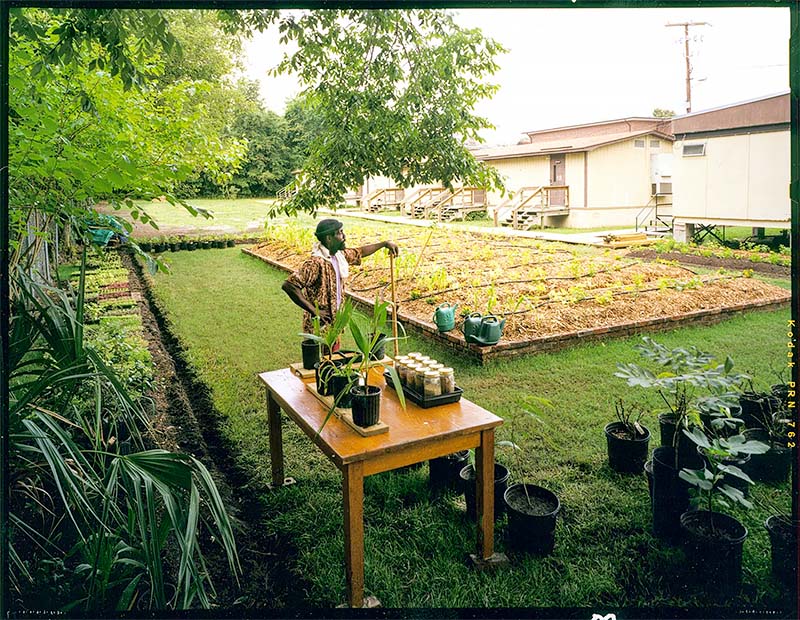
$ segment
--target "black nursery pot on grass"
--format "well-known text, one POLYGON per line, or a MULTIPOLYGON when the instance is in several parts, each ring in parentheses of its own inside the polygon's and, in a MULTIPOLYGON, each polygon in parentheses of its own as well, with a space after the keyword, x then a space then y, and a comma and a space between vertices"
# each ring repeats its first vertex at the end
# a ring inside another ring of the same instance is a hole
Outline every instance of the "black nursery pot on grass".
POLYGON ((770 449, 766 453, 758 454, 753 453, 743 469, 753 480, 765 482, 782 482, 787 480, 791 472, 792 460, 792 451, 783 444, 772 440, 767 431, 760 429, 747 429, 744 434, 748 440, 757 440, 769 445, 770 449))
POLYGON ((696 444, 689 438, 682 431, 676 431, 676 426, 675 417, 669 413, 663 413, 658 416, 660 431, 661 447, 673 447, 675 433, 679 432, 679 436, 677 442, 679 468, 686 468, 695 469, 700 467, 702 462, 696 451, 696 444))
POLYGON ((798 536, 797 523, 793 524, 787 517, 780 517, 773 515, 766 520, 765 525, 770 537, 771 549, 772 575, 780 582, 787 585, 797 585, 797 556, 798 536))
POLYGON ((446 489, 453 490, 457 490, 460 478, 458 473, 468 464, 469 450, 465 450, 444 456, 429 460, 429 481, 430 489, 434 492, 440 492, 446 489))
POLYGON ((681 537, 680 521, 681 515, 687 510, 689 503, 688 483, 679 478, 679 469, 675 469, 674 449, 670 447, 658 447, 653 452, 652 518, 653 522, 653 534, 657 537, 674 543, 681 537))
POLYGON ((606 436, 609 466, 613 470, 620 473, 641 473, 647 458, 650 436, 650 432, 646 427, 642 426, 644 434, 633 437, 627 431, 621 422, 613 422, 606 425, 604 431, 606 436))
MULTIPOLYGON (((460 476, 465 497, 466 503, 466 511, 469 518, 473 519, 477 518, 476 507, 476 472, 473 465, 468 465, 460 471, 460 476)), ((498 463, 494 463, 494 515, 495 521, 503 513, 504 507, 503 497, 508 485, 510 474, 508 468, 498 463)))
POLYGON ((555 543, 555 527, 560 508, 560 503, 557 496, 545 488, 530 484, 512 484, 504 493, 504 503, 508 518, 508 526, 506 532, 506 539, 509 546, 517 550, 538 555, 547 555, 553 551, 555 543))
POLYGON ((682 514, 680 520, 681 529, 684 535, 684 544, 690 575, 693 582, 722 597, 737 593, 741 586, 742 550, 748 531, 739 521, 729 515, 701 510, 693 510, 682 514))
POLYGON ((741 409, 741 415, 745 428, 764 428, 763 420, 769 417, 780 408, 781 400, 777 397, 768 393, 745 392, 739 398, 739 402, 741 409))

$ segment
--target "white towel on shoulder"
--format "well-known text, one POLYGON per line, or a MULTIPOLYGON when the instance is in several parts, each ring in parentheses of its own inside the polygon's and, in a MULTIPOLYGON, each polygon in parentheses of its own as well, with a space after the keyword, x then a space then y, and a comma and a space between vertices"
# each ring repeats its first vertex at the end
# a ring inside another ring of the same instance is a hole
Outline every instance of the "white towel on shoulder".
POLYGON ((346 259, 343 252, 338 252, 332 256, 327 248, 318 241, 314 241, 311 254, 313 256, 320 257, 328 261, 336 260, 338 264, 338 270, 342 280, 346 280, 349 275, 349 264, 346 259))

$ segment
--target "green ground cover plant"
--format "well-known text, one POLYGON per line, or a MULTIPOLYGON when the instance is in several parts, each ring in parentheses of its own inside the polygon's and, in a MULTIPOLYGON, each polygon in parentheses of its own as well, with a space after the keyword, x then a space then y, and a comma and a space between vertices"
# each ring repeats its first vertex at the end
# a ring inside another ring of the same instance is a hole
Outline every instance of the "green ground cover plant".
MULTIPOLYGON (((456 380, 468 398, 508 421, 497 430, 498 441, 513 439, 520 451, 497 451, 497 459, 511 469, 513 482, 521 479, 513 458, 523 458, 526 482, 544 486, 559 494, 562 505, 555 552, 547 559, 513 555, 511 567, 490 575, 470 570, 464 558, 475 546, 474 525, 465 518, 463 501, 451 494, 437 500, 427 492, 427 468, 368 477, 365 483, 365 569, 367 594, 377 595, 386 607, 682 607, 703 607, 708 603, 683 581, 682 552, 657 541, 650 532, 651 517, 645 476, 624 477, 609 470, 602 427, 613 416, 615 396, 640 397, 613 375, 617 362, 636 362, 635 338, 616 339, 479 367, 412 334, 402 350, 421 350, 455 368, 456 380), (531 397, 545 398, 554 405, 529 416, 531 397)), ((294 424, 285 424, 283 434, 286 469, 300 484, 269 493, 265 489, 270 480, 268 428, 264 395, 256 373, 285 366, 300 359, 301 315, 279 288, 286 275, 231 248, 214 253, 182 252, 170 257, 172 272, 153 276, 154 292, 200 378, 210 386, 223 436, 249 477, 247 492, 255 494, 263 507, 261 527, 277 537, 290 541, 295 553, 280 558, 281 567, 296 578, 303 597, 289 600, 245 594, 240 602, 246 606, 335 606, 344 600, 341 476, 294 424)), ((747 313, 714 326, 682 328, 656 336, 668 348, 695 344, 719 357, 731 356, 740 370, 753 376, 757 387, 767 389, 781 360, 789 310, 747 313)), ((761 609, 786 609, 790 595, 770 578, 769 540, 763 524, 768 512, 759 506, 768 502, 789 509, 790 486, 758 484, 753 490, 755 509, 736 514, 751 532, 744 550, 744 592, 730 605, 761 609)), ((658 401, 642 401, 652 409, 642 421, 653 429, 658 401)), ((496 547, 503 551, 504 517, 496 528, 496 547)))

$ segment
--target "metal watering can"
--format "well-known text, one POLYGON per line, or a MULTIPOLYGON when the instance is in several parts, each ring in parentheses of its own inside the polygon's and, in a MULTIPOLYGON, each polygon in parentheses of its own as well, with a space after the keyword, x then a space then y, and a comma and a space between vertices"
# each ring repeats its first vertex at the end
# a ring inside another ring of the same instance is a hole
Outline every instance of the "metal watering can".
POLYGON ((470 343, 474 343, 478 342, 474 338, 480 334, 481 327, 482 315, 478 312, 474 312, 465 317, 462 327, 462 331, 466 342, 470 343))
POLYGON ((486 315, 481 320, 479 334, 473 336, 475 342, 482 345, 492 345, 497 343, 500 339, 502 334, 502 330, 506 321, 505 319, 500 320, 496 315, 486 315))
POLYGON ((433 316, 433 320, 440 332, 445 332, 454 329, 455 325, 455 312, 459 304, 450 305, 446 303, 441 303, 436 309, 433 316))

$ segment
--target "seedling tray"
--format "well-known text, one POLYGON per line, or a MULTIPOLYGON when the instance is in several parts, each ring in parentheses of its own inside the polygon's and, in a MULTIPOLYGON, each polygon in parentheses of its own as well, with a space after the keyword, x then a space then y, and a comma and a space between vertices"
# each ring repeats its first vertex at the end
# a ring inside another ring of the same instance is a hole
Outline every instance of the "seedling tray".
MULTIPOLYGON (((415 390, 406 386, 401 387, 406 398, 410 400, 417 405, 423 408, 428 408, 458 402, 462 396, 463 390, 456 385, 452 393, 430 397, 426 397, 415 390)), ((386 381, 386 385, 391 388, 396 390, 390 374, 386 371, 383 375, 386 381)))

